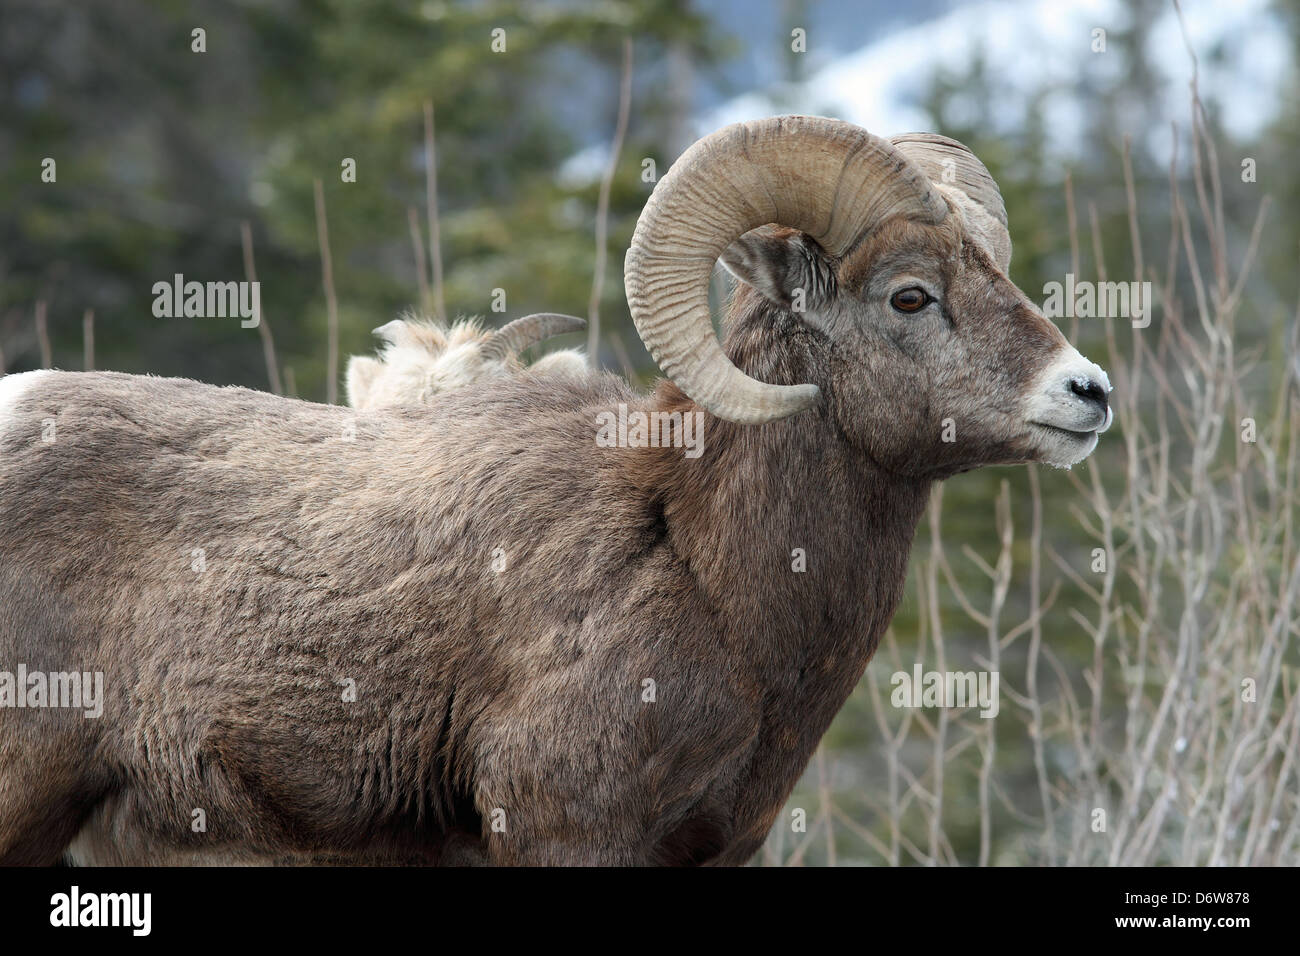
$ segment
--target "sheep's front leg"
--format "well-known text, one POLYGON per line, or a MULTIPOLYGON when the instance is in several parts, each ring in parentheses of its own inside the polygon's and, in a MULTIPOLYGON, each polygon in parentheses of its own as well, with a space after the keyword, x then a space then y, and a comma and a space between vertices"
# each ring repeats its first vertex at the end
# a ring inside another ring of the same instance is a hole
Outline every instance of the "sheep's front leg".
POLYGON ((447 834, 439 854, 438 867, 470 867, 487 866, 489 862, 484 845, 478 835, 462 829, 452 829, 447 834))
POLYGON ((468 744, 475 775, 471 787, 487 859, 497 865, 581 865, 585 866, 698 865, 712 861, 735 841, 736 786, 757 747, 759 722, 751 701, 734 688, 727 674, 711 677, 696 663, 690 674, 710 687, 707 694, 688 695, 688 677, 680 660, 668 659, 641 662, 619 650, 617 664, 625 670, 613 679, 593 665, 593 686, 534 678, 524 696, 482 718, 468 744), (642 675, 657 675, 654 699, 642 696, 642 675), (607 692, 609 685, 626 689, 615 697, 607 692))
POLYGON ((540 831, 512 838, 504 834, 493 834, 484 839, 487 863, 499 866, 600 866, 621 867, 646 865, 651 862, 637 847, 595 834, 580 836, 560 830, 554 830, 548 833, 540 831))
POLYGON ((635 774, 608 769, 602 773, 578 772, 577 766, 555 767, 533 752, 534 764, 525 767, 514 764, 512 772, 504 767, 496 785, 479 781, 475 802, 481 821, 481 848, 488 864, 500 866, 635 866, 654 862, 647 853, 646 814, 655 801, 635 774))
POLYGON ((511 834, 507 831, 486 835, 482 843, 486 862, 496 865, 534 866, 691 866, 715 862, 730 840, 731 824, 726 817, 709 811, 697 812, 674 824, 664 827, 650 826, 645 834, 634 824, 638 819, 636 809, 629 808, 604 825, 586 829, 575 828, 569 820, 558 826, 537 826, 534 819, 530 832, 511 834))
POLYGON ((545 777, 515 775, 506 791, 480 787, 476 803, 482 822, 481 846, 487 862, 493 865, 540 866, 686 866, 709 863, 733 841, 731 810, 710 794, 708 779, 688 781, 686 775, 670 771, 666 774, 622 768, 589 775, 555 773, 545 777))

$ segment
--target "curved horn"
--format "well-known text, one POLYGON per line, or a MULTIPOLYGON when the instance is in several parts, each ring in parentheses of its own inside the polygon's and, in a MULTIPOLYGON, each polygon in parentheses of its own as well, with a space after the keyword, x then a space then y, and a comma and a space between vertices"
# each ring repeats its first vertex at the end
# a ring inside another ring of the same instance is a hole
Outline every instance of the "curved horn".
POLYGON ((577 317, 554 313, 537 313, 514 320, 488 336, 481 347, 484 357, 500 360, 520 352, 529 347, 553 336, 583 330, 586 326, 586 321, 577 317))
POLYGON ((892 138, 891 142, 924 172, 938 188, 957 201, 967 215, 967 224, 977 239, 981 239, 1000 268, 1005 272, 1011 260, 1011 245, 1004 202, 996 183, 984 165, 967 146, 958 141, 940 135, 928 133, 910 133, 892 138))
POLYGON ((772 222, 807 232, 833 255, 843 254, 865 233, 890 217, 903 216, 937 224, 946 217, 947 205, 924 174, 888 142, 849 123, 820 117, 785 116, 727 126, 692 145, 659 182, 639 218, 625 261, 625 286, 631 313, 642 340, 663 371, 694 401, 722 419, 753 425, 788 416, 809 407, 819 395, 816 385, 779 386, 754 380, 732 364, 715 337, 708 307, 707 288, 715 262, 729 243, 751 229, 772 222))

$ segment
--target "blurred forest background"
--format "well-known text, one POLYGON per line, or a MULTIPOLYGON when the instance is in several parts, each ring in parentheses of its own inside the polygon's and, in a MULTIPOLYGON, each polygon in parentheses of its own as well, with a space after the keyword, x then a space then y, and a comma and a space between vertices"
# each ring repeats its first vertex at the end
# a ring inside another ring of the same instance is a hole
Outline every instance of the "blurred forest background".
POLYGON ((868 674, 836 722, 756 863, 1297 863, 1300 739, 1297 634, 1300 573, 1293 536, 1297 439, 1297 261, 1300 256, 1300 0, 1255 3, 1216 33, 1216 3, 1186 2, 1188 47, 1175 8, 1164 0, 1086 2, 1069 18, 1042 2, 926 3, 688 0, 498 3, 319 0, 2 0, 0 33, 0 372, 45 365, 36 317, 43 314, 53 366, 83 367, 83 315, 93 309, 95 367, 271 388, 261 333, 232 319, 157 319, 151 311, 155 281, 245 279, 242 224, 247 222, 281 389, 317 401, 327 398, 327 320, 313 181, 323 183, 342 358, 374 349, 370 331, 421 300, 417 256, 429 257, 424 103, 434 105, 439 243, 447 315, 484 315, 494 325, 539 309, 589 314, 604 169, 619 120, 624 40, 633 43, 627 131, 610 177, 598 362, 648 385, 657 374, 630 324, 621 283, 622 257, 652 180, 696 137, 729 120, 794 110, 844 116, 887 136, 897 116, 970 144, 1003 187, 1015 249, 1010 276, 1031 296, 1071 272, 1083 279, 1152 280, 1158 298, 1149 328, 1087 318, 1059 323, 1084 353, 1110 370, 1120 416, 1093 458, 1069 474, 1032 468, 988 469, 948 481, 918 534, 907 598, 868 674), (925 670, 1000 670, 1003 708, 994 721, 967 711, 904 711, 889 706, 890 675, 920 662, 925 670), (864 49, 866 65, 903 58, 907 81, 885 106, 847 101, 878 91, 872 72, 845 73, 864 49), (1266 87, 1230 82, 1264 34, 1284 54, 1266 87), (1008 42, 1062 64, 1051 76, 1016 71, 1008 42), (931 36, 967 43, 962 57, 932 56, 931 36), (1046 16, 1054 45, 1044 51, 1025 30, 1046 16), (973 24, 991 24, 1006 43, 985 47, 973 24), (494 289, 506 290, 505 314, 492 314, 494 289), (45 158, 57 161, 57 181, 41 181, 45 158), (355 183, 341 179, 343 159, 355 159, 355 183), (193 29, 205 30, 205 52, 193 52, 193 29))

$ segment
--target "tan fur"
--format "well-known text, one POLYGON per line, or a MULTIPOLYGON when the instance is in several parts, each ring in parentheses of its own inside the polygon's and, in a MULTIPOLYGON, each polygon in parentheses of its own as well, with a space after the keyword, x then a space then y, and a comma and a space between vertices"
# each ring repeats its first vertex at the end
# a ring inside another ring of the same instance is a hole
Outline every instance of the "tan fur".
POLYGON ((859 679, 901 597, 911 541, 934 480, 983 464, 1081 458, 1092 446, 1026 421, 1024 409, 1070 347, 953 217, 937 227, 893 220, 838 261, 801 234, 750 235, 726 256, 742 279, 726 323, 726 353, 745 373, 774 384, 816 383, 823 399, 804 414, 754 427, 704 417, 704 453, 692 460, 675 447, 600 447, 597 415, 616 409, 693 413, 696 407, 670 382, 641 397, 613 377, 507 376, 446 391, 433 403, 357 411, 187 381, 101 373, 53 373, 12 388, 0 406, 0 666, 103 671, 107 698, 99 721, 65 710, 0 710, 0 864, 55 862, 70 846, 82 862, 144 863, 209 861, 574 864, 743 864, 761 844, 826 728, 859 679), (923 313, 904 317, 889 307, 890 289, 923 281, 941 298, 923 313), (791 569, 793 549, 805 550, 807 571, 791 569), (790 309, 794 289, 808 294, 804 312, 790 309), (191 828, 195 807, 206 812, 206 831, 191 828))

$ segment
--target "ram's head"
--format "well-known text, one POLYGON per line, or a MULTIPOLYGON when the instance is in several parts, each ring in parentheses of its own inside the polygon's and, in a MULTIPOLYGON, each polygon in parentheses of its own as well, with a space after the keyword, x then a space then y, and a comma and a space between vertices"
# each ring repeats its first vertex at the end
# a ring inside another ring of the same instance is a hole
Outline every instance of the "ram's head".
POLYGON ((1011 246, 1001 194, 984 165, 961 143, 936 135, 912 134, 886 141, 848 123, 818 117, 790 116, 729 126, 693 145, 659 183, 640 220, 626 259, 625 280, 632 314, 643 339, 663 369, 689 397, 722 419, 751 425, 786 418, 819 404, 843 434, 883 467, 900 473, 938 477, 984 464, 1039 461, 1065 467, 1086 458, 1111 420, 1106 373, 1084 358, 1007 276, 1011 246), (755 357, 738 341, 728 356, 713 334, 707 301, 709 277, 718 259, 751 290, 745 292, 775 354, 755 357), (802 369, 783 359, 780 341, 797 335, 820 361, 802 369))
MULTIPOLYGON (((383 341, 378 357, 352 356, 347 369, 347 393, 350 406, 362 409, 396 405, 427 404, 438 394, 480 381, 517 375, 525 369, 518 356, 527 348, 549 338, 585 328, 585 320, 555 313, 540 313, 518 319, 497 330, 485 330, 473 319, 459 321, 449 328, 431 320, 411 317, 395 320, 373 330, 383 341)), ((588 370, 583 355, 573 350, 562 350, 548 354, 526 368, 533 374, 581 377, 588 370)))

